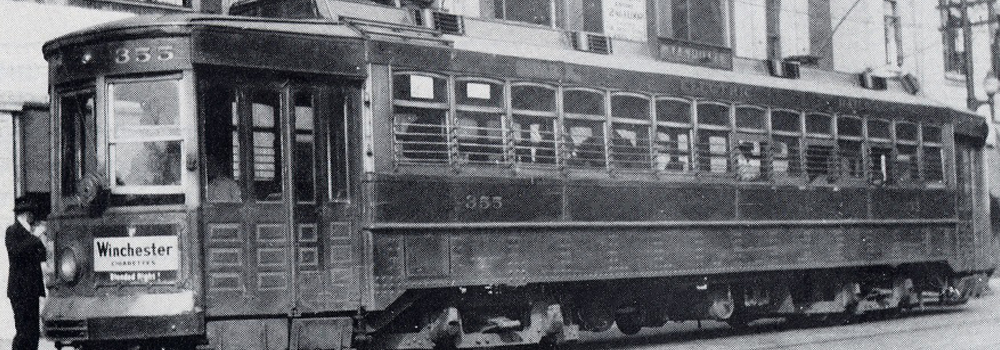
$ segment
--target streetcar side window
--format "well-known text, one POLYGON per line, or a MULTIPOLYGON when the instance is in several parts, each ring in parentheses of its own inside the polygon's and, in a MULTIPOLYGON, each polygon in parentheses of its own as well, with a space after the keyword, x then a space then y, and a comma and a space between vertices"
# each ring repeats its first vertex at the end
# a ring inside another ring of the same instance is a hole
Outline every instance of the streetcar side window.
POLYGON ((806 137, 805 162, 805 169, 810 181, 814 181, 820 178, 826 177, 828 181, 833 179, 828 176, 835 174, 835 166, 834 157, 836 148, 833 138, 833 117, 825 114, 811 113, 806 115, 805 121, 806 137))
POLYGON ((179 112, 179 79, 151 79, 115 82, 108 85, 110 124, 111 130, 109 138, 111 159, 112 194, 182 194, 182 148, 183 138, 179 112))
POLYGON ((869 173, 869 181, 874 184, 879 185, 885 185, 894 179, 892 134, 891 123, 886 119, 868 119, 867 126, 867 133, 869 145, 868 149, 869 173))
POLYGON ((568 89, 563 93, 564 101, 564 129, 567 164, 574 167, 593 168, 605 168, 605 143, 604 139, 605 109, 605 95, 599 92, 575 89, 568 89))
POLYGON ((656 135, 654 145, 654 162, 656 171, 664 171, 687 172, 691 171, 691 132, 692 126, 691 105, 690 101, 670 99, 661 99, 656 102, 656 135))
POLYGON ((727 173, 729 169, 729 124, 729 106, 723 104, 707 102, 698 104, 696 117, 698 122, 696 149, 696 157, 700 172, 713 173, 727 173))
POLYGON ((737 132, 733 152, 733 162, 738 179, 745 181, 760 180, 766 178, 768 171, 769 164, 767 160, 766 123, 766 109, 750 106, 738 106, 735 111, 736 117, 737 132))
POLYGON ((242 202, 242 190, 240 174, 240 123, 235 89, 227 86, 212 86, 204 88, 202 105, 204 106, 205 120, 204 128, 205 132, 204 140, 205 144, 207 185, 206 197, 209 201, 218 202, 242 202))
POLYGON ((941 128, 935 125, 923 124, 921 127, 922 159, 922 177, 925 183, 930 184, 944 184, 944 158, 941 128))
POLYGON ((505 112, 503 106, 504 101, 503 85, 495 82, 465 79, 456 81, 456 116, 454 130, 458 161, 465 163, 492 164, 499 164, 505 162, 505 139, 503 129, 505 112))
POLYGON ((778 110, 774 110, 771 114, 772 138, 771 140, 770 151, 772 166, 772 171, 776 176, 789 177, 796 177, 801 175, 801 165, 800 156, 802 148, 800 144, 801 126, 801 113, 796 111, 778 110))
POLYGON ((395 74, 394 79, 394 129, 397 160, 427 163, 446 163, 449 158, 447 131, 447 83, 445 79, 434 76, 419 74, 395 74))
POLYGON ((864 162, 864 153, 862 152, 863 138, 864 136, 862 119, 851 116, 838 116, 836 120, 837 130, 837 155, 839 172, 838 175, 849 179, 863 180, 865 171, 864 162))
POLYGON ((918 159, 919 133, 917 124, 906 122, 897 122, 895 127, 896 135, 896 154, 894 163, 896 167, 896 180, 900 183, 915 183, 919 181, 919 166, 918 159))
POLYGON ((92 136, 88 139, 89 135, 95 135, 94 94, 93 90, 66 92, 59 99, 60 129, 61 133, 60 140, 61 148, 60 152, 61 170, 61 191, 64 196, 73 195, 77 190, 77 184, 84 174, 94 163, 96 155, 92 136))
POLYGON ((611 100, 611 111, 612 121, 611 128, 610 151, 611 165, 616 168, 637 169, 647 169, 651 166, 650 153, 650 125, 649 100, 644 97, 629 95, 612 95, 611 100))
POLYGON ((554 88, 532 85, 514 85, 511 89, 512 119, 512 131, 514 142, 516 161, 523 164, 555 164, 557 160, 555 149, 556 122, 557 118, 555 106, 555 92, 554 88))

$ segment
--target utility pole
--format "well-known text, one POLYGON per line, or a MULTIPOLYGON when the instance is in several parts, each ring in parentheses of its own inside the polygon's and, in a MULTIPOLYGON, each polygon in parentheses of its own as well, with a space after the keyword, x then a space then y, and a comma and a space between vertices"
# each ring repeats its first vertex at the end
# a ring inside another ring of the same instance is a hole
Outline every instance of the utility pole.
POLYGON ((967 107, 971 110, 976 110, 983 103, 976 97, 975 90, 976 92, 973 71, 973 58, 972 25, 968 9, 968 0, 961 0, 960 5, 960 9, 962 18, 963 50, 963 56, 965 79, 967 95, 967 107))

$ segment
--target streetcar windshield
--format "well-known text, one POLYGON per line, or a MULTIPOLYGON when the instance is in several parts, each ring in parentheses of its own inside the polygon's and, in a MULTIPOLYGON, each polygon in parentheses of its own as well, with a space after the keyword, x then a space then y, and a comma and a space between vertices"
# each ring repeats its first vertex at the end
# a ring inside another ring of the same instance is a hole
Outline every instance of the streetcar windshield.
POLYGON ((179 85, 177 79, 162 79, 118 82, 109 85, 110 119, 109 150, 112 158, 111 167, 113 193, 181 193, 181 151, 183 136, 181 130, 179 111, 179 85))

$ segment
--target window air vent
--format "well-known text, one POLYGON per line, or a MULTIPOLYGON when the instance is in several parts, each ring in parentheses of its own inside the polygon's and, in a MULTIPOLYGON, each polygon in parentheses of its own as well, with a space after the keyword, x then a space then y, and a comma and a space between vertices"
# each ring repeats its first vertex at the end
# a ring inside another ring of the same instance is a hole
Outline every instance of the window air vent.
POLYGON ((437 30, 443 33, 448 34, 460 35, 464 33, 464 22, 462 17, 458 15, 436 11, 429 9, 422 9, 417 11, 415 17, 417 24, 428 28, 437 30))
POLYGON ((905 91, 911 94, 917 94, 920 90, 920 84, 918 78, 912 74, 907 73, 902 76, 900 80, 902 86, 905 91))
POLYGON ((887 83, 886 78, 874 75, 871 70, 867 70, 859 75, 859 81, 861 86, 867 89, 876 90, 887 90, 887 83))
POLYGON ((580 51, 604 54, 612 54, 612 49, 611 40, 608 36, 586 32, 571 32, 574 49, 580 51))
POLYGON ((798 79, 800 76, 800 69, 801 63, 797 61, 793 61, 773 59, 768 61, 768 69, 771 76, 780 77, 790 79, 798 79))

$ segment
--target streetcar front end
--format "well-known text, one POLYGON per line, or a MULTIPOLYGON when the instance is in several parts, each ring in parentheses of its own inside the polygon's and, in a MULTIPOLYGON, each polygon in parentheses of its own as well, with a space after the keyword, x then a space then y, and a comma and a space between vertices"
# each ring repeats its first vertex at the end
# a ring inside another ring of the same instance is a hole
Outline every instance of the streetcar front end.
POLYGON ((68 36, 46 44, 45 53, 50 66, 50 91, 52 98, 52 211, 49 224, 54 251, 55 277, 42 315, 44 335, 60 345, 141 339, 183 340, 194 335, 203 334, 204 320, 197 301, 198 285, 196 240, 197 208, 197 131, 193 100, 194 77, 189 58, 189 39, 177 36, 144 37, 132 28, 68 36))

